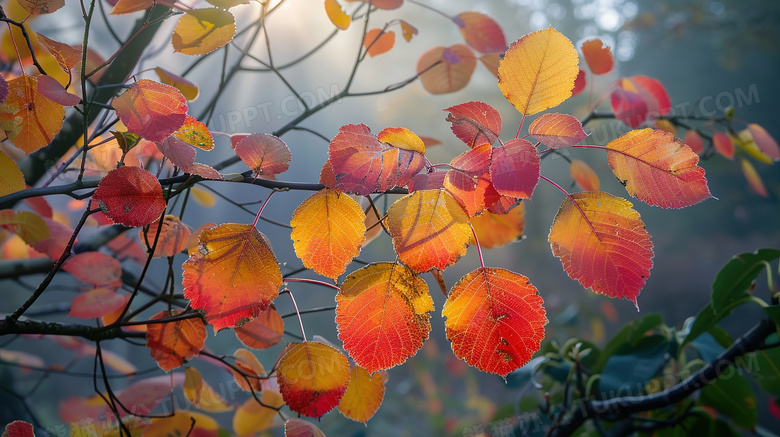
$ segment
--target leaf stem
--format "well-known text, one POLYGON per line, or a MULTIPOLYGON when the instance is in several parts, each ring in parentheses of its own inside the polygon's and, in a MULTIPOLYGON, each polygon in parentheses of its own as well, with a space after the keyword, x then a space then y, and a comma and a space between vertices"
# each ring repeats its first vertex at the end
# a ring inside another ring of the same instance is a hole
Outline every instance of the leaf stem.
POLYGON ((288 294, 292 302, 299 324, 302 336, 304 343, 306 340, 306 336, 300 312, 296 302, 292 293, 289 289, 285 288, 281 294, 288 294))
POLYGON ((268 197, 266 199, 263 203, 258 211, 256 216, 252 224, 253 229, 257 224, 264 209, 270 200, 273 195, 277 192, 276 190, 272 190, 268 197))
POLYGON ((323 286, 334 289, 338 291, 342 290, 338 286, 322 281, 312 279, 304 278, 292 278, 286 277, 282 279, 286 282, 299 282, 306 283, 323 286))
POLYGON ((482 252, 481 248, 475 228, 474 229, 473 224, 469 223, 475 242, 475 245, 477 249, 479 257, 480 263, 482 269, 485 269, 485 266, 482 252))

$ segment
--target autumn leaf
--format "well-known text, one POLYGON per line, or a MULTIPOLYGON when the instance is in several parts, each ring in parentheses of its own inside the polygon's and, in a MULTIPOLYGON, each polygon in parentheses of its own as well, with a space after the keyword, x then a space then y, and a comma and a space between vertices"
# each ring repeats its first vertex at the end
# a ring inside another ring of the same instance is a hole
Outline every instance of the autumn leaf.
POLYGON ((173 412, 171 416, 153 417, 148 426, 144 427, 143 432, 143 437, 163 437, 178 436, 219 437, 219 426, 216 420, 211 417, 201 413, 189 411, 180 411, 173 412))
POLYGON ((734 144, 727 134, 723 132, 718 131, 713 134, 712 139, 713 145, 716 151, 728 159, 733 160, 734 154, 735 149, 734 144))
POLYGON ((359 366, 354 366, 350 372, 350 378, 348 387, 338 406, 339 411, 346 417, 361 423, 365 423, 376 413, 382 402, 385 390, 385 385, 382 376, 378 372, 371 375, 363 368, 359 366))
POLYGON ((418 351, 429 334, 431 327, 428 315, 434 308, 426 283, 408 267, 386 262, 368 265, 348 275, 336 297, 336 321, 339 338, 343 343, 345 349, 357 364, 371 373, 399 365, 418 351))
POLYGON ((519 139, 514 139, 505 143, 503 147, 495 148, 492 152, 490 174, 493 185, 499 194, 520 199, 529 199, 538 183, 540 175, 540 159, 533 144, 525 140, 519 139))
POLYGON ((123 93, 113 100, 113 105, 118 117, 129 131, 137 134, 150 141, 161 141, 179 129, 185 123, 187 108, 186 100, 179 90, 171 86, 145 79, 141 79, 133 84, 123 93))
POLYGON ((442 270, 456 262, 466 251, 471 233, 467 215, 463 209, 451 195, 442 190, 421 190, 405 196, 395 201, 388 210, 386 224, 392 238, 395 250, 401 262, 415 271, 422 272, 435 268, 442 270))
POLYGON ((266 373, 264 368, 255 355, 251 352, 245 349, 238 349, 233 354, 235 359, 234 364, 234 368, 230 368, 235 380, 240 388, 246 391, 253 391, 258 392, 263 390, 262 379, 266 377, 266 373))
POLYGON ((204 8, 200 9, 189 9, 182 16, 172 34, 172 44, 175 52, 193 56, 204 55, 224 46, 232 41, 236 31, 234 15, 229 12, 218 8, 204 8))
POLYGON ((214 142, 211 133, 205 124, 197 120, 193 117, 189 115, 185 115, 185 120, 181 127, 171 135, 189 145, 206 151, 212 150, 214 147, 214 142))
POLYGON ((245 5, 250 4, 250 0, 207 0, 208 3, 219 8, 224 9, 229 9, 236 6, 241 5, 245 5))
POLYGON ((439 46, 429 50, 422 55, 417 62, 416 71, 419 76, 425 90, 432 94, 441 94, 450 93, 461 89, 468 84, 476 66, 476 59, 473 52, 468 46, 458 44, 448 47, 439 46))
POLYGON ((345 13, 341 7, 336 0, 325 0, 324 4, 327 15, 332 23, 340 30, 346 30, 351 23, 351 19, 352 17, 345 13))
POLYGON ((595 75, 602 75, 610 73, 612 71, 614 64, 614 60, 610 48, 603 43, 600 38, 585 41, 582 45, 582 51, 586 62, 591 72, 595 75))
POLYGON ((17 0, 20 5, 29 13, 35 15, 40 15, 52 13, 61 8, 65 5, 65 0, 17 0))
MULTIPOLYGON (((0 227, 18 235, 28 244, 34 246, 49 239, 52 235, 46 219, 41 218, 38 214, 30 211, 21 211, 17 212, 10 209, 0 210, 0 227)), ((63 250, 60 250, 56 257, 59 258, 63 250)))
POLYGON ((451 123, 451 129, 458 138, 472 148, 484 144, 494 144, 498 139, 501 131, 502 121, 500 114, 495 108, 483 102, 473 101, 450 107, 444 110, 450 112, 445 120, 451 123))
POLYGON ((587 83, 584 70, 580 69, 574 83, 574 87, 572 90, 572 97, 579 95, 586 87, 587 83))
POLYGON ((363 44, 369 56, 372 57, 388 52, 394 47, 395 41, 395 32, 391 31, 384 31, 380 28, 375 28, 367 31, 363 40, 363 44))
POLYGON ((301 419, 289 418, 285 423, 285 437, 325 437, 325 434, 315 425, 301 419))
MULTIPOLYGON (((163 370, 167 372, 179 367, 198 354, 203 347, 207 334, 203 321, 198 317, 194 317, 165 323, 148 323, 146 335, 147 346, 150 350, 152 357, 163 370)), ((184 310, 166 310, 153 315, 150 320, 157 320, 182 314, 184 310)))
POLYGON ((577 144, 587 137, 581 123, 576 117, 567 114, 552 113, 541 116, 534 120, 529 127, 529 132, 535 139, 553 149, 569 147, 577 144))
POLYGON ((505 214, 495 214, 489 211, 485 211, 480 215, 471 218, 471 223, 477 235, 481 247, 487 249, 495 247, 499 247, 520 239, 523 235, 524 227, 525 205, 521 203, 505 214))
MULTIPOLYGON (((464 209, 470 218, 482 211, 490 204, 495 202, 497 194, 493 186, 488 172, 493 148, 488 144, 484 144, 455 157, 450 163, 451 169, 446 172, 442 185, 458 202, 464 209)), ((428 187, 428 189, 434 189, 439 187, 428 187)))
POLYGON ((752 123, 747 126, 752 139, 763 154, 770 158, 773 161, 780 161, 780 147, 774 138, 761 126, 757 124, 752 123))
MULTIPOLYGON (((159 232, 159 236, 153 257, 155 258, 164 257, 170 257, 180 253, 186 249, 192 230, 177 217, 172 215, 166 215, 162 221, 162 228, 159 232)), ((140 240, 147 252, 157 237, 161 221, 156 221, 146 229, 139 230, 139 234, 140 240)))
POLYGON ((526 115, 531 115, 552 107, 556 106, 571 96, 574 83, 579 71, 578 64, 578 54, 571 41, 550 26, 550 28, 531 33, 512 43, 499 64, 499 86, 507 100, 520 112, 526 115))
POLYGON ((37 35, 38 40, 52 55, 64 72, 69 73, 82 60, 82 48, 79 46, 76 47, 53 40, 41 34, 37 35))
POLYGON ((263 390, 259 397, 260 403, 252 396, 240 406, 233 417, 233 430, 236 436, 254 436, 258 433, 268 429, 272 426, 273 420, 279 415, 278 411, 284 405, 284 401, 280 393, 272 390, 263 390))
POLYGON ((482 267, 466 275, 452 287, 442 312, 445 322, 447 338, 452 342, 452 348, 455 355, 480 370, 496 374, 505 378, 507 374, 523 366, 539 348, 544 335, 544 326, 547 322, 542 299, 526 277, 504 269, 482 267))
MULTIPOLYGON (((405 20, 400 20, 400 24, 402 29, 402 35, 404 39, 409 43, 413 37, 418 34, 417 28, 413 26, 405 20)), ((372 3, 375 7, 377 2, 372 3)))
POLYGON ((637 128, 647 119, 669 114, 671 108, 671 102, 667 92, 661 82, 653 78, 639 75, 620 79, 616 82, 617 89, 611 94, 611 106, 616 117, 632 128, 637 128))
POLYGON ((703 140, 699 133, 695 130, 689 130, 686 134, 684 140, 684 144, 689 146, 694 153, 701 155, 704 151, 704 145, 703 140))
POLYGON ((380 141, 372 135, 369 128, 363 124, 342 126, 329 145, 329 158, 337 183, 335 187, 349 193, 367 195, 375 191, 385 191, 397 186, 406 185, 425 165, 424 156, 418 152, 397 147, 380 141))
POLYGON ((37 92, 42 96, 60 105, 67 106, 76 106, 81 102, 81 98, 74 94, 69 93, 57 80, 50 76, 39 76, 37 79, 37 92))
POLYGON ((422 139, 413 132, 405 128, 385 128, 377 134, 377 140, 379 141, 401 149, 417 152, 423 155, 425 154, 425 145, 422 139))
POLYGON ((8 81, 8 96, 0 106, 0 128, 4 131, 10 142, 28 155, 33 152, 51 143, 54 137, 60 130, 63 123, 65 111, 63 106, 45 97, 37 91, 38 85, 37 78, 25 74, 8 81))
POLYGON ((197 149, 173 135, 166 137, 162 142, 155 143, 159 151, 175 165, 186 173, 194 174, 206 179, 211 179, 218 180, 222 178, 220 174, 217 170, 207 165, 194 162, 197 155, 197 149))
POLYGON ((281 340, 284 333, 284 324, 283 320, 273 305, 270 305, 267 309, 259 314, 256 318, 251 321, 246 323, 239 327, 235 328, 236 335, 241 342, 248 347, 255 349, 266 349, 276 344, 281 340))
POLYGON ((125 14, 149 9, 155 5, 155 0, 117 0, 110 14, 115 15, 125 14))
POLYGON ((335 280, 345 271, 349 263, 359 254, 365 235, 365 215, 357 202, 339 191, 326 188, 319 191, 304 201, 294 212, 290 223, 292 227, 291 237, 294 243, 294 249, 306 268, 311 268, 317 273, 335 280))
POLYGON ((301 343, 292 343, 290 347, 280 360, 277 371, 277 377, 280 389, 284 400, 291 410, 300 414, 318 419, 338 405, 347 388, 350 376, 350 369, 347 357, 331 346, 316 342, 305 341, 301 343))
POLYGON ((17 163, 1 150, 0 153, 0 197, 5 195, 24 190, 26 186, 23 174, 20 169, 17 163))
POLYGON ((259 175, 268 176, 283 173, 289 168, 289 163, 292 158, 290 150, 283 140, 273 135, 267 134, 251 134, 243 138, 234 145, 233 148, 237 156, 254 172, 259 175))
POLYGON ((69 273, 81 281, 97 286, 105 286, 118 288, 121 284, 122 269, 118 260, 111 256, 97 251, 89 251, 74 255, 67 259, 62 268, 69 273))
POLYGON ((199 96, 199 89, 197 85, 191 81, 181 76, 175 74, 161 67, 158 67, 154 69, 163 84, 171 86, 179 90, 187 101, 193 101, 199 96))
POLYGON ((500 26, 497 22, 487 15, 479 12, 464 12, 453 18, 467 44, 476 50, 482 53, 504 53, 507 49, 506 39, 500 26))
POLYGON ((116 293, 114 290, 107 288, 94 288, 73 298, 68 315, 71 317, 86 319, 98 318, 114 312, 124 307, 126 303, 125 297, 116 293))
POLYGON ((707 186, 704 169, 698 166, 699 157, 687 146, 668 132, 648 128, 640 130, 633 130, 607 144, 608 163, 616 177, 626 188, 629 194, 646 203, 664 208, 679 208, 693 205, 712 197, 707 186))
POLYGON ((278 294, 283 282, 278 264, 266 237, 250 225, 234 224, 223 224, 214 228, 203 231, 200 237, 200 247, 183 265, 183 275, 184 297, 190 300, 191 307, 205 312, 206 321, 214 326, 216 331, 226 328, 239 326, 260 314, 278 294))
POLYGON ((9 423, 5 426, 5 432, 3 433, 3 437, 34 437, 34 432, 33 426, 29 423, 17 420, 9 423))
POLYGON ((584 287, 613 298, 625 298, 634 302, 648 277, 652 266, 652 242, 639 215, 628 201, 603 192, 583 192, 574 194, 564 200, 553 222, 548 239, 551 244, 553 254, 561 260, 564 270, 584 287))
POLYGON ((598 191, 600 187, 600 182, 597 175, 588 164, 581 160, 577 159, 573 159, 570 164, 569 169, 571 176, 578 185, 585 191, 598 191))
POLYGON ((159 181, 148 171, 135 167, 123 166, 111 171, 100 181, 92 199, 97 202, 105 214, 114 222, 131 227, 145 226, 159 219, 166 207, 166 203, 159 181))
POLYGON ((185 370, 185 380, 183 388, 183 392, 185 396, 195 407, 205 411, 214 412, 220 412, 232 410, 232 406, 213 390, 213 388, 203 381, 201 373, 196 369, 188 366, 185 370))
POLYGON ((751 189, 758 194, 763 197, 768 197, 768 193, 766 188, 760 176, 753 165, 747 159, 740 158, 742 171, 751 189))

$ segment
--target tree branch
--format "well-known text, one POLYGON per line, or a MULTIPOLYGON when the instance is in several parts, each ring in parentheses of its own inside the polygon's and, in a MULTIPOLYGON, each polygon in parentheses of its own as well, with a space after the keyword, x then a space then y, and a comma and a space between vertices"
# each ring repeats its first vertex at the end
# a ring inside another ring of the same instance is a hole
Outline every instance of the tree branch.
POLYGON ((7 318, 0 321, 0 335, 19 334, 51 335, 70 336, 81 337, 94 342, 119 338, 145 338, 145 332, 129 331, 123 331, 120 326, 110 328, 102 327, 94 327, 85 325, 73 324, 65 324, 32 320, 27 319, 23 320, 11 321, 7 318))

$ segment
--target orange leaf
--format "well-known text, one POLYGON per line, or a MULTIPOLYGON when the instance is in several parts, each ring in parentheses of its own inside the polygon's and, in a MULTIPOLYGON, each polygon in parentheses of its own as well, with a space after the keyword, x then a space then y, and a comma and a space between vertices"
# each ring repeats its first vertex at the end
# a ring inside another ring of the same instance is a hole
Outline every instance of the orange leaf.
POLYGON ((422 139, 413 132, 405 128, 385 128, 377 134, 377 140, 397 148, 417 152, 424 155, 425 153, 425 145, 422 139))
POLYGON ((324 4, 326 12, 328 16, 331 21, 338 29, 342 30, 346 30, 351 23, 351 17, 343 11, 343 10, 336 0, 325 0, 324 4))
POLYGON ((235 435, 240 437, 247 436, 254 436, 258 433, 269 429, 272 425, 273 421, 278 415, 278 410, 284 405, 284 401, 280 393, 272 390, 263 390, 259 397, 260 403, 253 397, 250 398, 239 407, 233 417, 233 428, 235 435))
POLYGON ((282 338, 284 331, 284 324, 283 320, 273 305, 270 305, 266 310, 261 313, 253 320, 235 329, 235 332, 239 340, 248 347, 255 349, 266 349, 278 343, 282 338))
POLYGON ((529 127, 529 134, 542 143, 554 149, 561 148, 570 147, 578 143, 587 137, 580 122, 576 117, 567 114, 551 113, 538 117, 529 127))
POLYGON ((9 95, 0 106, 0 127, 5 133, 9 141, 28 155, 33 152, 51 143, 54 137, 60 130, 63 123, 65 111, 63 106, 45 97, 37 91, 37 78, 27 75, 23 75, 8 81, 9 95))
POLYGON ((445 120, 451 123, 451 129, 458 138, 472 148, 484 144, 494 144, 498 139, 501 131, 502 121, 500 114, 495 108, 483 102, 475 101, 461 104, 445 109, 449 113, 445 120))
POLYGON ((551 244, 553 254, 561 260, 564 270, 584 287, 613 298, 625 298, 634 302, 648 277, 652 266, 652 242, 639 215, 628 201, 603 192, 583 192, 574 194, 564 200, 554 220, 548 239, 551 244))
POLYGON ((598 191, 600 187, 600 182, 597 175, 588 164, 581 160, 577 159, 572 159, 569 170, 571 176, 580 187, 585 191, 598 191))
POLYGON ((163 84, 172 86, 179 90, 188 101, 193 101, 199 96, 199 89, 196 84, 183 77, 173 73, 160 67, 154 69, 163 84))
POLYGON ((190 237, 187 244, 187 254, 190 255, 198 251, 200 235, 204 231, 218 226, 214 223, 205 223, 191 233, 190 237))
POLYGON ((654 121, 655 128, 668 132, 675 136, 677 135, 677 131, 675 127, 670 120, 662 119, 658 119, 654 121))
POLYGON ((580 69, 574 83, 574 87, 572 90, 572 97, 579 95, 585 88, 587 84, 586 80, 585 71, 580 69))
POLYGON ((603 43, 599 38, 586 41, 582 44, 582 52, 590 70, 595 75, 602 75, 610 73, 612 71, 614 64, 614 60, 610 48, 603 43))
POLYGON ((384 382, 382 376, 378 373, 374 373, 372 377, 365 369, 359 366, 354 366, 350 373, 350 378, 348 387, 338 406, 339 411, 346 417, 361 423, 365 423, 376 413, 382 402, 385 390, 384 382))
MULTIPOLYGON (((151 351, 152 357, 165 372, 180 367, 186 361, 197 355, 203 347, 207 334, 203 321, 198 317, 163 323, 154 323, 148 324, 146 333, 147 345, 151 351)), ((152 316, 149 320, 156 320, 181 314, 184 310, 172 310, 171 312, 163 311, 152 316)))
POLYGON ((371 373, 401 364, 418 351, 429 334, 431 327, 428 315, 434 308, 426 283, 407 267, 392 263, 383 262, 369 265, 354 272, 346 278, 336 298, 336 321, 339 339, 343 342, 344 348, 357 364, 371 373))
POLYGON ((423 272, 435 268, 442 270, 456 262, 466 251, 471 236, 471 232, 467 214, 452 196, 443 190, 420 190, 396 200, 388 210, 386 224, 392 238, 395 250, 403 264, 418 272, 423 272))
POLYGON ((734 153, 735 149, 734 144, 726 133, 718 131, 713 134, 712 139, 713 144, 716 150, 723 156, 733 161, 734 153))
POLYGON ((490 144, 484 144, 459 155, 450 162, 451 170, 447 171, 442 184, 464 209, 469 217, 472 217, 485 209, 487 204, 496 201, 491 196, 495 191, 492 185, 488 172, 492 151, 490 144))
POLYGON ((183 390, 184 395, 195 407, 206 411, 217 412, 228 411, 232 409, 231 405, 229 404, 207 384, 203 381, 201 373, 196 368, 187 367, 185 370, 185 380, 183 390))
POLYGON ((520 199, 529 199, 538 183, 540 175, 540 159, 533 144, 525 140, 519 139, 514 139, 505 143, 503 147, 493 148, 490 169, 490 174, 493 185, 499 194, 520 199))
MULTIPOLYGON (((404 20, 399 20, 402 30, 402 36, 408 43, 415 35, 419 34, 417 28, 413 26, 404 20)), ((376 2, 371 3, 376 7, 376 2)))
POLYGON ((375 191, 385 191, 397 186, 406 185, 425 165, 424 156, 418 152, 396 147, 380 141, 372 135, 369 128, 364 124, 342 126, 329 145, 329 158, 337 183, 335 187, 349 193, 367 195, 375 191))
POLYGON ((292 158, 291 153, 284 141, 274 135, 266 134, 252 134, 243 138, 237 143, 233 147, 236 154, 250 169, 259 175, 273 175, 285 172, 289 167, 289 163, 292 158))
POLYGON ((464 12, 453 18, 467 44, 476 50, 482 53, 504 53, 507 49, 506 39, 500 26, 497 22, 487 15, 479 12, 464 12))
POLYGON ((321 343, 304 341, 303 343, 290 343, 292 345, 282 357, 278 364, 277 377, 283 398, 291 410, 297 413, 318 419, 337 406, 347 388, 350 376, 350 369, 347 357, 333 347, 321 343))
POLYGON ((143 437, 149 437, 191 436, 194 437, 219 437, 219 426, 216 420, 209 416, 196 412, 179 410, 174 412, 172 416, 155 417, 151 419, 150 424, 143 429, 143 437))
POLYGON ((82 281, 97 286, 110 286, 117 287, 121 285, 121 279, 122 269, 119 261, 112 257, 103 253, 92 251, 78 254, 70 257, 61 268, 82 281))
POLYGON ((20 169, 17 163, 1 150, 0 152, 0 196, 4 196, 16 192, 24 190, 26 186, 23 174, 20 169))
POLYGON ((266 377, 266 373, 262 365, 253 353, 245 349, 237 349, 234 354, 234 365, 240 372, 231 368, 231 372, 240 388, 246 391, 259 391, 263 390, 262 379, 266 377))
POLYGON ((30 353, 5 349, 0 349, 0 360, 14 364, 24 370, 29 371, 29 368, 43 368, 45 364, 42 358, 36 355, 30 353))
POLYGON ((155 0, 118 0, 115 4, 110 14, 113 15, 125 14, 145 10, 150 8, 155 5, 155 0))
POLYGON ((204 311, 207 322, 213 325, 216 331, 226 328, 239 326, 260 314, 278 294, 282 279, 278 263, 266 238, 251 225, 233 224, 223 224, 214 228, 201 232, 199 251, 192 254, 183 266, 184 297, 190 300, 191 307, 204 311))
POLYGON ((484 211, 481 215, 471 218, 471 222, 477 235, 481 247, 487 249, 495 247, 499 247, 518 240, 522 237, 524 229, 524 223, 525 208, 523 202, 505 214, 495 214, 489 211, 484 211))
POLYGON ((547 322, 542 299, 526 277, 504 269, 494 268, 480 268, 464 276, 452 288, 442 311, 445 322, 447 338, 452 342, 452 348, 455 355, 480 370, 504 376, 524 365, 539 348, 544 335, 544 326, 547 322))
POLYGON ((699 158, 691 149, 667 132, 648 128, 640 130, 633 130, 607 144, 608 163, 614 174, 626 188, 629 194, 646 203, 664 208, 679 208, 696 204, 711 197, 703 169, 697 165, 699 158))
POLYGON ((763 154, 769 157, 773 161, 780 161, 780 147, 773 137, 762 127, 757 124, 748 124, 748 129, 751 135, 752 139, 763 154))
MULTIPOLYGON (((191 234, 191 229, 177 217, 172 215, 165 215, 160 232, 153 258, 166 257, 170 257, 182 252, 187 248, 187 244, 191 234)), ((160 226, 160 220, 151 224, 146 231, 143 229, 139 230, 139 234, 140 240, 144 248, 148 249, 154 242, 160 226)))
POLYGON ((496 53, 488 53, 480 56, 479 60, 487 69, 491 74, 498 78, 498 69, 502 54, 496 53))
POLYGON ((688 145, 695 154, 700 155, 704 152, 704 144, 702 138, 699 133, 695 130, 690 130, 685 134, 684 144, 688 145))
POLYGON ((375 7, 379 9, 388 10, 396 9, 402 5, 403 0, 344 0, 347 2, 352 2, 357 1, 366 2, 364 3, 370 2, 372 7, 375 7))
POLYGON ((218 8, 188 9, 180 19, 172 35, 172 44, 175 52, 193 56, 204 55, 228 44, 234 37, 236 30, 234 17, 230 12, 218 8))
POLYGON ((61 8, 65 5, 65 0, 17 0, 22 7, 31 14, 36 15, 40 15, 52 13, 61 8))
POLYGON ((291 236, 296 254, 302 260, 305 267, 313 269, 317 273, 335 280, 344 272, 353 258, 359 254, 365 235, 365 215, 357 202, 339 191, 326 188, 316 193, 307 199, 294 211, 291 222, 292 230, 291 236))
POLYGON ((94 288, 73 298, 68 316, 77 318, 88 319, 101 317, 107 315, 124 308, 126 301, 124 296, 117 294, 114 290, 107 288, 94 288))
POLYGON ((52 55, 60 67, 67 73, 68 73, 80 63, 82 59, 82 48, 79 46, 74 47, 48 38, 41 34, 37 35, 38 40, 52 55))
POLYGON ((768 193, 766 188, 760 176, 751 162, 741 157, 741 163, 742 171, 750 187, 758 194, 763 197, 768 197, 768 193))
POLYGON ((325 434, 317 427, 315 425, 301 419, 289 418, 285 424, 285 437, 325 437, 325 434))
POLYGON ((132 227, 145 226, 159 219, 166 207, 166 203, 159 181, 149 172, 140 168, 124 166, 109 172, 100 182, 92 198, 109 218, 116 223, 132 227))
POLYGON ((526 115, 531 115, 552 107, 556 106, 571 96, 575 80, 579 72, 577 52, 570 40, 551 27, 550 28, 529 34, 512 43, 499 64, 499 86, 507 99, 513 104, 518 111, 526 115))
POLYGON ((422 55, 417 62, 416 71, 419 76, 425 90, 432 94, 443 94, 460 90, 468 84, 476 66, 476 59, 473 52, 468 46, 459 44, 448 47, 439 46, 429 50, 422 55))
POLYGON ((384 31, 380 28, 375 28, 366 32, 363 43, 369 56, 372 57, 388 52, 394 47, 395 41, 395 32, 391 31, 384 31))
POLYGON ((171 86, 145 79, 141 79, 119 96, 113 100, 113 105, 119 118, 129 131, 151 141, 161 141, 179 129, 185 122, 187 109, 186 100, 179 90, 171 86))

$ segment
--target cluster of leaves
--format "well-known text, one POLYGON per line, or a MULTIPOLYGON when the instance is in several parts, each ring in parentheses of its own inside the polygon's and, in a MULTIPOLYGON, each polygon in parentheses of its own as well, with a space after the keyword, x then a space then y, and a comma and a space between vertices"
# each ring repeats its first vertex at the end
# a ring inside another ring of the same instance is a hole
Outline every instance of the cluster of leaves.
MULTIPOLYGON (((598 177, 581 161, 572 161, 572 175, 585 191, 571 194, 541 173, 542 158, 569 148, 605 149, 609 166, 633 198, 663 208, 684 208, 712 197, 695 151, 659 126, 671 103, 660 81, 642 76, 618 79, 611 93, 612 115, 633 129, 603 146, 579 144, 587 138, 582 121, 569 114, 547 113, 535 118, 522 138, 523 121, 514 137, 503 141, 500 112, 484 102, 468 102, 445 108, 452 132, 468 149, 447 163, 433 164, 426 158, 426 142, 406 127, 387 127, 374 135, 366 124, 344 124, 331 140, 315 193, 297 207, 290 222, 294 249, 304 266, 334 283, 285 276, 268 239, 256 227, 274 190, 259 209, 253 223, 208 224, 193 232, 172 210, 170 200, 183 193, 197 193, 195 184, 210 180, 256 183, 286 172, 293 157, 283 139, 270 133, 227 134, 236 157, 250 169, 242 175, 220 173, 223 166, 196 163, 197 152, 213 150, 216 142, 206 124, 187 112, 200 89, 184 77, 157 67, 158 80, 131 79, 105 110, 117 119, 96 127, 84 122, 84 141, 57 168, 54 177, 73 167, 79 174, 71 189, 95 188, 73 206, 85 209, 77 227, 62 223, 42 196, 50 191, 29 189, 16 161, 0 151, 0 194, 11 204, 23 198, 32 210, 0 210, 0 226, 16 235, 25 257, 43 255, 55 262, 41 286, 2 326, 14 330, 60 268, 84 283, 88 290, 72 299, 70 317, 99 320, 97 331, 82 331, 83 336, 143 337, 153 359, 168 373, 197 356, 212 358, 232 372, 239 386, 253 396, 237 408, 218 396, 195 369, 136 381, 121 391, 100 393, 90 398, 71 397, 61 404, 60 417, 71 424, 83 416, 120 418, 113 432, 157 435, 219 432, 215 420, 205 413, 179 412, 169 417, 144 420, 173 387, 181 386, 192 404, 207 413, 234 410, 234 432, 249 436, 270 426, 277 414, 286 420, 287 435, 317 435, 312 423, 286 417, 280 410, 285 405, 295 413, 318 419, 335 408, 351 419, 366 423, 382 404, 387 370, 415 355, 429 335, 434 304, 422 274, 431 272, 447 297, 442 313, 455 356, 480 370, 505 377, 524 366, 541 347, 547 319, 541 296, 525 275, 483 264, 481 249, 511 243, 522 235, 526 201, 542 179, 558 187, 565 197, 550 229, 549 243, 568 275, 596 293, 635 302, 649 275, 653 256, 651 238, 630 201, 598 190, 598 177), (122 233, 107 246, 115 253, 129 254, 146 268, 154 258, 189 254, 182 267, 183 309, 175 309, 172 283, 145 304, 131 308, 142 286, 143 274, 130 294, 120 293, 124 270, 118 259, 94 248, 71 256, 77 235, 89 217, 99 224, 138 228, 142 248, 122 233), (230 328, 249 349, 266 349, 281 341, 285 326, 273 303, 282 293, 294 300, 303 341, 288 343, 268 372, 248 349, 239 349, 229 358, 214 356, 205 347, 207 323, 216 331, 230 328), (308 340, 289 284, 300 280, 336 289, 335 320, 342 349, 321 338, 308 340), (383 231, 393 240, 392 261, 369 264, 342 277, 363 246, 383 231), (472 244, 480 254, 480 266, 447 288, 440 272, 457 262, 472 244), (379 211, 373 202, 373 195, 400 194, 385 212, 379 211), (144 320, 137 317, 158 302, 169 307, 144 320)), ((499 89, 524 118, 557 106, 584 88, 586 76, 573 43, 553 27, 529 34, 508 45, 499 24, 482 13, 467 12, 451 18, 467 43, 434 48, 420 56, 416 77, 431 94, 454 92, 468 84, 478 59, 497 76, 499 89)), ((30 37, 23 20, 5 19, 25 35, 8 33, 14 46, 26 46, 29 55, 16 54, 21 67, 28 58, 40 74, 34 75, 21 68, 17 77, 0 79, 0 126, 10 142, 27 156, 45 148, 62 129, 67 106, 86 116, 95 106, 89 82, 114 60, 90 61, 88 47, 72 47, 37 34, 30 37)), ((176 53, 203 56, 230 43, 237 32, 231 9, 250 2, 208 0, 212 7, 183 10, 170 41, 176 53)), ((373 1, 355 8, 367 11, 360 59, 392 50, 396 37, 390 26, 399 25, 407 42, 418 32, 409 22, 394 19, 381 28, 368 29, 370 11, 399 8, 403 1, 373 1)), ((54 335, 51 339, 80 356, 99 356, 100 363, 127 374, 136 370, 129 361, 73 337, 54 335)), ((778 159, 777 144, 759 127, 751 124, 737 143, 752 156, 778 159)), ((609 74, 614 63, 609 49, 596 40, 583 44, 582 53, 592 75, 609 74)), ((64 2, 19 0, 17 13, 27 16, 55 12, 64 2)), ((325 12, 338 29, 347 29, 353 20, 335 0, 325 0, 325 12)), ((118 0, 112 13, 122 14, 160 7, 160 2, 118 0)), ((32 367, 39 363, 21 352, 3 357, 32 367)), ((268 187, 295 189, 296 184, 269 180, 268 187)), ((85 19, 91 20, 93 1, 85 19)))

